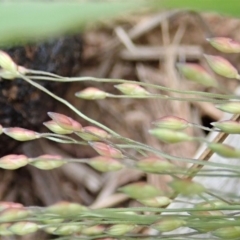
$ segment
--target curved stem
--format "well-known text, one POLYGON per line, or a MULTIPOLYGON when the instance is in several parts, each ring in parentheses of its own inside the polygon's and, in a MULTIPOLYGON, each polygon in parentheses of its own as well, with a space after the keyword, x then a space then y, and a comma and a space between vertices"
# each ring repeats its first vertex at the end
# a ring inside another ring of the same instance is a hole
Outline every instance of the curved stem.
POLYGON ((44 137, 47 139, 55 142, 67 144, 79 144, 79 143, 69 140, 60 139, 55 137, 44 137))
POLYGON ((40 133, 40 137, 55 137, 69 140, 76 141, 76 140, 68 136, 59 134, 51 133, 40 133))
POLYGON ((41 85, 33 81, 27 77, 23 75, 20 75, 25 81, 39 89, 65 105, 73 111, 79 116, 89 122, 107 131, 113 135, 116 136, 120 136, 119 134, 102 124, 88 117, 81 112, 71 104, 67 101, 61 98, 50 91, 41 85))
POLYGON ((105 130, 111 134, 115 137, 120 139, 130 144, 126 147, 136 148, 147 151, 152 152, 167 159, 177 161, 181 161, 191 163, 195 163, 201 165, 205 165, 221 167, 225 167, 231 169, 235 169, 235 166, 230 165, 226 164, 221 164, 212 162, 202 161, 187 158, 183 158, 172 156, 161 151, 144 144, 135 141, 128 138, 126 138, 117 133, 104 125, 88 117, 81 112, 71 104, 67 101, 59 97, 53 93, 51 92, 41 85, 33 81, 27 77, 23 75, 20 76, 25 80, 25 81, 46 93, 58 101, 62 103, 68 107, 78 115, 87 121, 105 130))
POLYGON ((28 73, 33 74, 46 75, 41 77, 49 76, 54 78, 58 78, 55 80, 58 81, 58 79, 62 79, 63 77, 59 75, 48 72, 37 70, 27 69, 27 73, 30 74, 28 73))

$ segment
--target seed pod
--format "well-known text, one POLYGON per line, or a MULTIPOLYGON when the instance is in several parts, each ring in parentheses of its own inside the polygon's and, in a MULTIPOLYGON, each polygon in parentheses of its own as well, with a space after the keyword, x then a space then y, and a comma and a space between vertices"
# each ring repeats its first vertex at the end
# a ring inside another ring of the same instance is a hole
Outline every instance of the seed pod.
POLYGON ((9 236, 14 234, 9 230, 9 228, 11 225, 11 223, 4 223, 0 224, 0 236, 9 236))
POLYGON ((32 158, 29 163, 37 168, 44 170, 49 170, 60 167, 61 166, 67 163, 67 161, 63 160, 64 159, 60 156, 56 155, 41 155, 36 158, 32 158))
POLYGON ((99 171, 103 172, 116 171, 121 169, 125 166, 118 161, 114 159, 109 157, 99 156, 97 157, 91 158, 89 162, 88 163, 90 166, 99 171))
POLYGON ((138 183, 129 184, 125 186, 118 189, 120 191, 126 194, 130 197, 136 199, 141 199, 139 200, 151 198, 158 196, 162 194, 161 191, 156 188, 155 187, 144 182, 136 182, 138 183))
POLYGON ((42 214, 41 217, 41 223, 48 225, 60 223, 64 222, 64 218, 62 218, 54 216, 54 219, 51 214, 42 214))
POLYGON ((228 145, 219 143, 209 143, 208 146, 208 148, 212 150, 215 153, 223 157, 230 158, 239 158, 240 156, 240 150, 234 148, 228 145))
POLYGON ((174 165, 165 160, 157 158, 158 157, 150 157, 143 159, 137 162, 136 164, 137 168, 138 168, 144 171, 144 172, 157 173, 164 173, 172 171, 176 168, 174 165))
POLYGON ((240 53, 240 43, 235 41, 234 40, 230 38, 220 37, 217 37, 213 38, 208 38, 206 39, 213 47, 222 52, 227 53, 240 53))
POLYGON ((44 229, 47 232, 51 234, 58 235, 70 235, 80 233, 82 228, 80 225, 74 224, 65 224, 67 225, 56 227, 48 227, 44 229))
POLYGON ((57 134, 70 134, 74 131, 63 128, 56 123, 55 121, 51 120, 52 121, 48 121, 43 123, 48 129, 57 134))
POLYGON ((81 91, 75 93, 75 95, 76 97, 88 100, 105 99, 107 97, 107 93, 103 91, 93 87, 89 87, 81 91))
POLYGON ((135 228, 135 225, 127 224, 116 224, 112 226, 108 229, 107 234, 115 236, 122 236, 131 231, 135 228))
POLYGON ((89 236, 102 234, 105 230, 105 227, 101 225, 94 225, 96 226, 87 227, 83 229, 81 233, 85 235, 88 235, 89 236))
POLYGON ((201 66, 199 64, 187 63, 185 64, 177 64, 177 67, 178 69, 185 78, 189 80, 203 85, 207 87, 214 87, 218 86, 218 84, 216 80, 201 66))
POLYGON ((78 122, 67 116, 66 115, 53 112, 48 112, 48 116, 61 127, 68 130, 77 131, 81 131, 82 129, 82 125, 78 122))
POLYGON ((131 95, 144 96, 149 95, 149 92, 147 91, 142 87, 136 84, 128 83, 122 83, 124 84, 120 84, 113 86, 116 88, 121 92, 126 95, 131 95))
POLYGON ((25 208, 21 207, 19 208, 9 208, 5 209, 0 212, 0 222, 16 221, 17 220, 24 219, 29 216, 30 212, 30 211, 25 208))
POLYGON ((11 80, 16 79, 14 78, 18 77, 18 74, 14 73, 4 69, 1 69, 0 72, 0 77, 4 79, 11 80))
POLYGON ((19 73, 23 75, 25 75, 30 72, 32 71, 22 66, 17 66, 18 70, 19 73))
POLYGON ((206 202, 202 202, 195 205, 195 207, 200 209, 209 208, 216 208, 216 209, 220 207, 225 207, 230 205, 225 202, 217 200, 209 200, 206 202))
POLYGON ((216 105, 214 106, 222 111, 234 114, 240 114, 240 102, 234 101, 230 102, 216 105))
POLYGON ((185 225, 187 223, 184 220, 175 218, 167 217, 165 218, 164 218, 151 226, 152 228, 156 229, 161 232, 169 232, 181 227, 185 225))
POLYGON ((78 136, 87 141, 98 141, 102 139, 106 139, 109 138, 109 134, 105 131, 101 129, 94 126, 85 126, 87 127, 83 127, 81 131, 75 133, 78 135, 78 136))
POLYGON ((226 133, 237 134, 239 134, 240 132, 240 123, 235 121, 230 120, 226 120, 224 121, 216 122, 212 122, 211 125, 217 128, 226 133))
POLYGON ((13 73, 13 74, 16 73, 17 73, 17 66, 12 59, 8 54, 0 50, 0 65, 2 68, 3 69, 13 73))
POLYGON ((36 132, 22 128, 16 127, 12 127, 14 128, 3 128, 3 132, 10 137, 16 140, 21 141, 26 141, 38 139, 40 136, 40 134, 36 132))
POLYGON ((45 209, 45 213, 55 214, 55 215, 63 217, 70 217, 78 215, 83 212, 87 210, 87 208, 86 207, 76 203, 72 203, 63 201, 56 203, 55 204, 50 206, 45 209))
POLYGON ((153 207, 163 207, 169 205, 171 203, 171 199, 168 199, 170 198, 164 196, 160 196, 160 197, 151 198, 139 200, 139 202, 146 206, 153 207))
MULTIPOLYGON (((200 218, 198 222, 194 223, 193 222, 193 226, 191 226, 191 221, 188 225, 190 226, 187 226, 196 230, 201 233, 208 233, 217 230, 222 225, 223 227, 225 223, 226 225, 227 220, 225 218, 224 220, 220 218, 219 217, 220 215, 204 215, 198 214, 200 215, 196 215, 196 217, 200 218), (218 219, 212 219, 213 216, 217 217, 218 216, 218 219), (200 219, 205 219, 205 221, 200 221, 200 219)), ((222 214, 221 216, 223 217, 224 215, 222 214)))
POLYGON ((8 208, 23 208, 24 206, 22 204, 13 202, 0 202, 0 211, 1 211, 8 208))
POLYGON ((12 155, 3 156, 5 157, 0 158, 0 168, 12 170, 15 169, 17 169, 26 165, 27 165, 29 160, 28 159, 25 155, 18 155, 10 154, 12 155))
POLYGON ((90 142, 90 146, 96 150, 100 155, 113 158, 122 158, 124 157, 121 151, 111 146, 101 142, 90 142))
POLYGON ((169 184, 172 189, 178 193, 182 194, 183 195, 191 195, 200 194, 204 192, 205 192, 205 190, 204 186, 199 183, 190 181, 191 180, 174 180, 169 184))
POLYGON ((56 232, 57 227, 46 227, 42 229, 45 231, 45 232, 50 234, 54 234, 55 230, 56 232))
POLYGON ((213 201, 206 202, 202 202, 195 205, 194 208, 198 210, 204 210, 202 211, 191 211, 190 213, 191 215, 204 216, 222 216, 223 214, 222 212, 218 210, 214 210, 220 207, 226 207, 229 205, 224 202, 220 201, 212 200, 213 201), (207 211, 205 210, 210 208, 213 209, 213 210, 207 210, 207 211))
POLYGON ((182 132, 175 131, 167 129, 163 129, 157 128, 158 129, 153 129, 149 130, 149 133, 154 136, 158 138, 160 140, 166 143, 177 143, 187 141, 191 141, 192 139, 191 137, 186 134, 182 132))
POLYGON ((213 71, 222 76, 229 78, 238 78, 238 72, 236 68, 232 66, 232 65, 230 62, 223 58, 219 56, 208 55, 204 55, 208 63, 212 69, 213 71))
POLYGON ((8 229, 9 230, 13 233, 19 235, 24 235, 36 232, 38 229, 38 225, 36 223, 30 222, 17 222, 19 223, 15 223, 11 225, 8 229))
POLYGON ((217 229, 217 230, 212 233, 213 235, 218 237, 222 239, 239 239, 240 235, 240 227, 236 226, 229 226, 231 227, 226 227, 217 229))
POLYGON ((189 123, 185 120, 181 118, 173 116, 167 116, 160 118, 153 122, 154 125, 158 128, 164 128, 174 130, 182 130, 188 127, 189 125, 189 123))

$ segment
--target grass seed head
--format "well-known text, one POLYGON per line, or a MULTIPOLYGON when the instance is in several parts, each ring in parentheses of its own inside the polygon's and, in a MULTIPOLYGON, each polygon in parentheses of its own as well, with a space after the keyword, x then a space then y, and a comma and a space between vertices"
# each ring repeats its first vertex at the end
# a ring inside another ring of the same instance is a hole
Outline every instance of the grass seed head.
POLYGON ((17 127, 13 127, 11 128, 3 128, 3 132, 10 137, 16 140, 21 141, 28 141, 38 139, 40 136, 40 134, 31 130, 26 129, 17 127))
POLYGON ((189 125, 189 124, 185 119, 173 116, 167 116, 160 118, 153 122, 151 123, 153 124, 158 128, 164 128, 174 130, 181 130, 186 129, 189 125))
POLYGON ((87 210, 87 208, 86 207, 81 205, 77 203, 74 203, 63 201, 56 203, 50 206, 45 209, 45 213, 49 214, 53 214, 57 216, 64 217, 70 217, 78 215, 83 212, 87 210))
POLYGON ((215 153, 223 157, 230 158, 240 158, 240 150, 233 148, 233 147, 226 144, 218 143, 209 143, 208 146, 208 148, 212 150, 215 153))
POLYGON ((162 196, 158 196, 160 197, 149 198, 147 199, 137 200, 141 203, 146 206, 153 207, 164 207, 168 205, 172 202, 168 197, 162 196))
POLYGON ((105 227, 101 225, 94 225, 96 226, 87 227, 82 230, 81 233, 85 235, 91 236, 95 235, 99 235, 103 233, 105 231, 105 227))
POLYGON ((48 112, 48 116, 62 128, 63 128, 67 130, 74 131, 81 131, 82 129, 82 125, 78 122, 71 118, 63 114, 52 112, 48 112))
POLYGON ((220 37, 217 37, 213 38, 208 38, 206 39, 213 47, 222 52, 227 53, 240 53, 240 43, 230 38, 220 37))
POLYGON ((229 61, 222 57, 218 56, 208 55, 204 55, 209 65, 214 72, 224 77, 229 78, 235 78, 237 79, 239 75, 237 70, 229 61))
POLYGON ((0 67, 2 67, 2 69, 12 73, 12 74, 16 74, 18 72, 18 68, 17 66, 12 59, 7 53, 0 50, 0 67))
POLYGON ((212 77, 203 67, 198 64, 191 63, 187 63, 183 64, 184 63, 180 63, 176 65, 181 74, 188 80, 198 83, 207 87, 214 87, 218 86, 217 80, 212 77))
POLYGON ((136 84, 128 83, 122 83, 124 84, 120 84, 113 86, 116 88, 121 92, 126 95, 131 95, 144 96, 149 95, 149 92, 142 87, 136 84))
POLYGON ((119 188, 119 192, 120 191, 128 195, 130 197, 139 200, 153 198, 162 195, 161 191, 155 187, 151 185, 144 182, 139 182, 135 183, 129 184, 123 187, 119 188))
POLYGON ((217 128, 226 133, 237 134, 239 134, 240 132, 240 123, 236 121, 230 120, 224 120, 226 121, 212 122, 211 125, 217 128))
POLYGON ((107 230, 107 234, 108 234, 112 236, 122 236, 131 231, 135 228, 135 225, 127 224, 116 224, 112 226, 107 230))
POLYGON ((169 232, 177 229, 185 225, 187 223, 184 220, 176 218, 166 217, 152 225, 151 227, 161 232, 169 232))
POLYGON ((30 222, 19 222, 12 224, 8 229, 13 233, 19 235, 25 235, 36 232, 38 229, 38 225, 36 223, 30 222))
POLYGON ((0 211, 1 211, 8 208, 23 208, 24 206, 22 204, 13 202, 0 202, 0 211))
POLYGON ((0 168, 12 170, 17 169, 24 166, 28 164, 29 160, 28 159, 25 155, 18 155, 12 154, 10 155, 5 156, 1 158, 0 159, 0 168))
POLYGON ((226 103, 216 105, 215 107, 224 112, 226 112, 234 114, 240 114, 240 102, 234 101, 226 103))
POLYGON ((65 236, 65 235, 67 236, 80 233, 82 229, 83 228, 79 225, 72 223, 74 224, 70 224, 66 223, 64 226, 54 227, 50 227, 46 229, 47 232, 54 235, 61 235, 65 236))
POLYGON ((107 144, 100 142, 90 142, 91 147, 97 151, 100 155, 113 158, 122 158, 124 157, 121 151, 107 144))
POLYGON ((9 230, 9 228, 11 225, 11 223, 4 223, 0 224, 0 236, 10 236, 15 234, 9 230))
POLYGON ((220 207, 225 207, 229 206, 228 204, 222 201, 210 200, 207 202, 203 202, 196 204, 195 204, 194 208, 200 211, 190 211, 190 215, 197 216, 223 216, 223 212, 222 212, 216 209, 220 207), (211 209, 213 210, 208 210, 211 209), (203 210, 201 211, 199 210, 203 210))
POLYGON ((67 163, 61 156, 57 155, 51 155, 45 154, 47 155, 42 155, 35 158, 30 159, 29 163, 37 168, 44 170, 51 170, 60 167, 65 164, 67 163))
POLYGON ((136 164, 137 168, 145 172, 156 173, 170 172, 174 170, 175 168, 175 166, 167 161, 159 158, 157 157, 148 157, 138 161, 136 164))
POLYGON ((48 129, 57 134, 70 134, 74 131, 63 128, 56 123, 56 122, 52 120, 50 121, 44 122, 43 125, 45 125, 48 129))
POLYGON ((27 218, 30 214, 30 211, 23 207, 15 208, 17 207, 10 207, 6 209, 5 209, 0 212, 0 222, 3 222, 14 221, 27 218))
POLYGON ((184 180, 178 179, 180 180, 174 180, 169 184, 172 189, 176 192, 180 194, 188 196, 191 195, 200 194, 205 192, 205 190, 204 186, 199 183, 191 181, 192 180, 184 180))
POLYGON ((76 132, 76 134, 84 140, 87 141, 98 141, 102 139, 106 139, 109 138, 109 134, 105 131, 97 127, 93 126, 85 126, 87 127, 83 127, 81 131, 76 132))
POLYGON ((156 129, 153 129, 149 130, 149 133, 157 138, 162 141, 166 143, 178 143, 186 141, 191 141, 192 139, 192 138, 183 132, 175 131, 168 129, 154 128, 156 129))
POLYGON ((19 75, 17 74, 4 69, 0 69, 0 77, 7 80, 12 80, 14 79, 19 75))
POLYGON ((88 100, 105 99, 107 97, 107 93, 99 89, 93 87, 89 87, 85 89, 76 93, 75 94, 76 97, 88 100))
POLYGON ((89 161, 89 165, 95 169, 102 172, 117 171, 125 167, 123 166, 125 165, 121 164, 118 160, 108 157, 100 156, 92 158, 89 161))
POLYGON ((230 227, 225 227, 217 229, 218 230, 213 231, 213 235, 217 237, 225 240, 230 239, 239 239, 240 235, 240 227, 238 226, 228 226, 230 227))

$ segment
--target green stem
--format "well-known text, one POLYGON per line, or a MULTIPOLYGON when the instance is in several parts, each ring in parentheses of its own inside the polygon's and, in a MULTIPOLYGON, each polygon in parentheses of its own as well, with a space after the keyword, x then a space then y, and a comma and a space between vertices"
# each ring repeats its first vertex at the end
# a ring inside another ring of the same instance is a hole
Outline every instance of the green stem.
POLYGON ((153 88, 170 92, 173 92, 182 94, 186 94, 199 95, 211 97, 215 98, 232 99, 240 99, 240 97, 235 95, 227 95, 221 94, 209 93, 198 91, 184 91, 170 88, 157 85, 153 84, 135 81, 130 80, 116 79, 98 78, 86 76, 87 77, 80 77, 66 78, 62 77, 62 79, 56 78, 45 77, 37 76, 29 76, 31 79, 40 80, 55 81, 68 83, 66 82, 72 82, 91 81, 98 82, 117 83, 130 83, 153 88))
POLYGON ((37 70, 27 69, 27 74, 35 74, 40 75, 44 75, 46 76, 41 76, 39 77, 43 77, 47 76, 51 78, 52 77, 58 81, 58 79, 62 79, 63 77, 59 75, 48 72, 42 71, 37 70))
POLYGON ((180 161, 188 163, 197 164, 204 166, 206 165, 207 166, 220 167, 229 169, 236 170, 236 166, 220 163, 211 162, 207 161, 203 161, 189 158, 183 158, 170 155, 154 148, 150 147, 150 146, 139 143, 132 140, 128 143, 135 143, 133 144, 118 145, 119 147, 128 148, 139 149, 154 153, 160 156, 173 161, 180 161))
POLYGON ((201 128, 199 129, 205 130, 211 132, 221 132, 221 130, 217 129, 207 128, 209 127, 204 127, 204 126, 193 123, 189 123, 189 126, 192 127, 201 128))
POLYGON ((59 134, 51 133, 40 133, 40 135, 39 133, 40 137, 46 138, 47 137, 55 137, 69 140, 77 142, 76 140, 68 136, 59 134))
POLYGON ((194 102, 194 101, 199 102, 203 102, 216 103, 214 104, 220 103, 224 103, 227 101, 223 100, 216 100, 205 98, 194 98, 176 97, 172 97, 165 95, 156 94, 142 95, 116 95, 108 93, 107 96, 108 97, 112 98, 135 99, 161 99, 165 100, 180 101, 189 101, 194 102))
MULTIPOLYGON (((135 148, 140 148, 140 149, 149 151, 154 152, 168 159, 178 161, 182 161, 191 163, 195 163, 204 165, 219 166, 218 164, 209 162, 205 162, 189 159, 175 157, 167 154, 143 144, 137 142, 127 138, 125 138, 120 135, 114 131, 102 124, 88 117, 81 112, 71 104, 67 101, 59 97, 53 93, 51 92, 41 85, 33 81, 27 77, 23 75, 21 75, 22 78, 29 83, 39 89, 46 93, 58 101, 62 103, 68 107, 72 110, 79 116, 95 125, 96 125, 107 131, 115 137, 120 138, 120 139, 130 143, 134 143, 134 146, 130 145, 127 145, 130 147, 135 148)), ((224 166, 222 163, 222 166, 229 167, 228 165, 224 164, 224 166)), ((234 166, 229 166, 231 167, 234 169, 234 166)))
MULTIPOLYGON (((131 208, 128 208, 127 211, 136 212, 146 212, 161 213, 165 212, 170 213, 176 213, 195 212, 199 212, 203 211, 202 209, 196 208, 162 208, 144 207, 135 207, 131 208)), ((211 208, 212 207, 204 208, 204 212, 205 211, 215 211, 220 210, 225 211, 223 210, 234 211, 239 211, 240 209, 240 205, 229 205, 227 206, 222 206, 211 208)), ((121 213, 126 212, 126 208, 108 208, 106 209, 99 209, 94 211, 95 213, 99 213, 103 214, 107 212, 108 213, 121 213)), ((217 216, 212 216, 215 217, 217 216)))
POLYGON ((89 122, 107 131, 113 135, 119 137, 120 135, 114 131, 102 124, 88 117, 81 112, 71 104, 67 101, 59 97, 41 85, 33 81, 27 77, 23 75, 20 75, 25 81, 39 89, 65 105, 73 111, 79 116, 89 122))
POLYGON ((77 142, 69 140, 65 140, 53 137, 45 137, 45 138, 54 142, 62 143, 67 144, 80 144, 77 142))
POLYGON ((206 193, 211 196, 218 199, 219 200, 226 203, 230 205, 232 205, 232 203, 228 201, 227 200, 222 198, 223 197, 218 196, 212 192, 208 191, 206 193))

